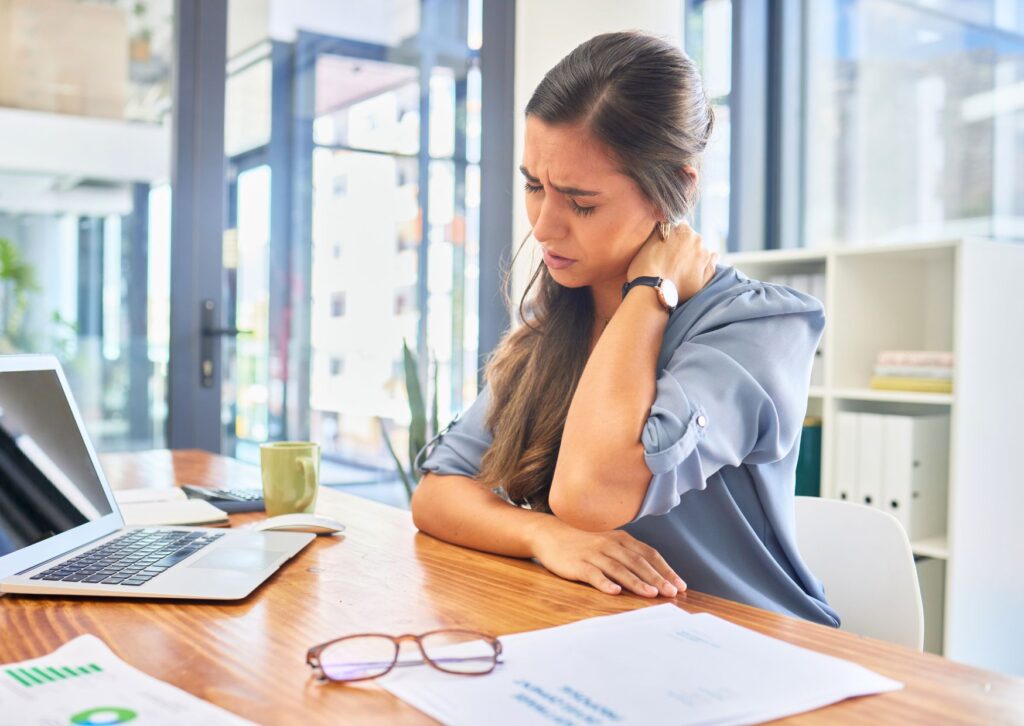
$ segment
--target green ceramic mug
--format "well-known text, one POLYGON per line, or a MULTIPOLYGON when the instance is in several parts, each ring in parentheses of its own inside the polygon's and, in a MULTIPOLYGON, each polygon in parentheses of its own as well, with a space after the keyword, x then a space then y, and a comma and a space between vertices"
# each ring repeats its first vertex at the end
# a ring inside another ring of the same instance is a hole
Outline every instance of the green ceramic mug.
POLYGON ((260 445, 261 467, 265 508, 268 516, 302 512, 311 513, 315 508, 319 480, 320 446, 313 442, 271 442, 260 445))

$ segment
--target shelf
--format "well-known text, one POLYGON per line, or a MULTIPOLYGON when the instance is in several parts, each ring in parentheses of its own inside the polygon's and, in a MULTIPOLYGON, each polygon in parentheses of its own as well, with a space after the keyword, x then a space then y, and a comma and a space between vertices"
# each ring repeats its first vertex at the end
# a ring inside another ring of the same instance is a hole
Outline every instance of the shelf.
POLYGON ((911 542, 911 547, 914 554, 918 556, 930 557, 936 559, 947 560, 949 556, 947 537, 944 535, 918 540, 911 542))
POLYGON ((954 399, 953 394, 904 391, 897 391, 850 388, 833 389, 834 397, 842 400, 924 404, 946 406, 951 405, 954 399))
POLYGON ((808 394, 810 398, 824 398, 826 394, 825 388, 821 386, 811 386, 808 394))
POLYGON ((875 246, 867 245, 852 247, 840 248, 835 250, 837 256, 852 257, 868 256, 877 254, 892 255, 910 255, 915 257, 931 253, 947 251, 953 251, 960 241, 957 237, 956 239, 932 239, 915 242, 892 243, 875 246))

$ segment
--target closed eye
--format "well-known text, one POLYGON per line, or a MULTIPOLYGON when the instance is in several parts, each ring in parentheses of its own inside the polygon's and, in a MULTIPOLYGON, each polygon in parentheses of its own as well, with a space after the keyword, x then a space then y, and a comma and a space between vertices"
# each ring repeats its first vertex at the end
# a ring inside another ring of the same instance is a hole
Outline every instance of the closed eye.
MULTIPOLYGON (((572 199, 570 199, 570 205, 574 213, 581 217, 591 215, 594 211, 595 207, 591 206, 582 206, 578 204, 572 199)), ((543 186, 541 185, 531 184, 528 180, 524 186, 525 191, 531 194, 543 191, 543 186)))

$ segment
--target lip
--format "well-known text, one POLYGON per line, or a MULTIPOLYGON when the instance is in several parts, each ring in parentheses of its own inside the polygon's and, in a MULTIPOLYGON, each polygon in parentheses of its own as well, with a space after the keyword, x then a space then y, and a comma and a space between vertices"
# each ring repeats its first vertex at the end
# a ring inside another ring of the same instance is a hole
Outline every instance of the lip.
POLYGON ((551 269, 560 270, 568 267, 575 263, 576 260, 555 255, 544 249, 543 252, 543 258, 546 265, 551 269))

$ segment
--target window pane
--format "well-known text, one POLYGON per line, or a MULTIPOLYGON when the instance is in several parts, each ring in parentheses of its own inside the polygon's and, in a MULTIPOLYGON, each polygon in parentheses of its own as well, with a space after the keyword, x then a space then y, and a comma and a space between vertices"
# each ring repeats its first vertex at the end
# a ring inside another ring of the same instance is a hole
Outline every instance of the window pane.
POLYGON ((453 70, 449 68, 435 68, 431 70, 430 91, 430 156, 435 157, 451 157, 455 154, 456 112, 455 83, 453 70))
POLYGON ((234 73, 230 72, 226 80, 225 97, 225 154, 230 157, 266 144, 270 140, 272 64, 270 58, 264 58, 234 73))
POLYGON ((409 418, 402 365, 402 340, 416 349, 418 317, 416 290, 420 211, 418 206, 417 161, 380 154, 320 149, 316 152, 314 170, 313 248, 311 333, 312 351, 310 399, 313 437, 322 441, 327 452, 343 455, 348 461, 389 466, 376 417, 407 423, 409 418), (344 375, 332 375, 332 360, 344 359, 344 375), (342 250, 338 257, 333 253, 336 246, 342 250))
POLYGON ((169 185, 172 40, 172 9, 169 3, 50 2, 7 2, 0 27, 0 140, 0 237, 5 264, 0 272, 0 353, 41 352, 56 354, 62 364, 90 435, 99 451, 165 447, 169 274, 170 192, 169 185))
MULTIPOLYGON (((235 407, 233 418, 236 438, 260 442, 266 440, 268 435, 268 370, 269 350, 268 331, 269 295, 269 221, 271 176, 269 167, 264 165, 242 172, 237 179, 237 231, 235 237, 237 248, 234 273, 236 327, 247 332, 238 336, 234 346, 225 346, 225 351, 234 353, 234 375, 225 377, 223 399, 235 407)), ((225 254, 225 268, 229 257, 225 254)), ((232 270, 226 269, 230 279, 232 270)))
POLYGON ((419 147, 419 112, 420 94, 417 68, 405 65, 333 56, 322 56, 316 63, 316 118, 314 122, 314 142, 321 145, 334 145, 401 154, 416 154, 419 147))
POLYGON ((732 39, 732 0, 691 0, 687 5, 685 19, 685 50, 698 65, 715 114, 715 125, 703 158, 701 167, 700 198, 694 214, 695 226, 711 249, 724 252, 727 248, 729 225, 730 175, 730 106, 732 39))
POLYGON ((946 238, 971 234, 991 235, 1022 234, 1024 207, 1024 106, 1018 101, 1024 82, 1024 38, 966 23, 954 17, 889 0, 835 1, 809 4, 806 56, 805 245, 866 244, 946 238))
POLYGON ((1017 32, 1024 32, 1024 7, 1019 0, 910 0, 910 4, 916 5, 922 9, 927 9, 978 25, 994 27, 1017 32))
MULTIPOLYGON (((404 0, 370 11, 383 26, 372 39, 362 23, 332 25, 333 10, 297 26, 318 36, 296 35, 295 58, 311 59, 298 69, 296 150, 312 156, 312 171, 307 173, 310 158, 296 158, 293 199, 304 199, 312 183, 311 209, 293 208, 290 229, 299 235, 291 241, 299 286, 308 266, 302 259, 305 245, 311 250, 309 332, 309 366, 301 352, 287 372, 289 425, 309 423, 309 437, 324 444, 327 483, 394 480, 394 463, 381 434, 383 422, 402 461, 407 458, 410 414, 403 361, 403 340, 419 357, 423 380, 438 381, 439 418, 446 421, 476 395, 476 378, 480 128, 480 72, 470 41, 479 29, 481 4, 468 2, 412 3, 415 14, 402 13, 404 0), (312 144, 304 150, 308 131, 311 124, 312 144)), ((300 328, 307 320, 302 295, 292 296, 292 318, 300 328)), ((351 15, 363 3, 338 1, 351 15)), ((302 340, 304 330, 289 333, 302 340)))

